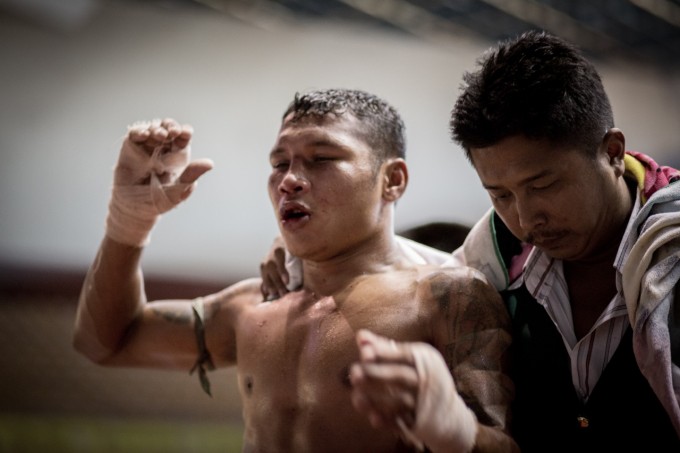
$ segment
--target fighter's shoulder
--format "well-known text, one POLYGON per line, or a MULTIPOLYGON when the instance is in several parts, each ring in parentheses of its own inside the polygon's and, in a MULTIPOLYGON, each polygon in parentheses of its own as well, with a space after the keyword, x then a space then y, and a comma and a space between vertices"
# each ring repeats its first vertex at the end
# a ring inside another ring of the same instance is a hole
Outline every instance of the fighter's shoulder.
POLYGON ((443 279, 463 285, 483 285, 491 286, 484 273, 472 267, 463 265, 453 266, 441 266, 425 265, 416 267, 419 276, 419 280, 423 281, 427 281, 435 279, 443 279))
POLYGON ((469 302, 483 300, 497 304, 501 303, 500 295, 489 282, 485 275, 478 270, 467 266, 445 267, 435 267, 427 266, 418 269, 418 287, 420 293, 439 300, 454 299, 461 303, 465 300, 469 302))
POLYGON ((236 307, 240 306, 253 305, 262 302, 263 298, 261 291, 261 278, 249 278, 237 282, 226 287, 220 291, 212 295, 210 298, 211 303, 215 305, 224 307, 228 306, 232 306, 236 307))
POLYGON ((425 284, 437 280, 458 285, 490 285, 485 275, 480 271, 474 268, 462 265, 452 266, 442 266, 435 264, 416 264, 408 263, 408 265, 395 270, 390 273, 382 274, 378 273, 373 276, 376 280, 386 278, 393 280, 397 280, 407 283, 413 283, 417 285, 425 284))

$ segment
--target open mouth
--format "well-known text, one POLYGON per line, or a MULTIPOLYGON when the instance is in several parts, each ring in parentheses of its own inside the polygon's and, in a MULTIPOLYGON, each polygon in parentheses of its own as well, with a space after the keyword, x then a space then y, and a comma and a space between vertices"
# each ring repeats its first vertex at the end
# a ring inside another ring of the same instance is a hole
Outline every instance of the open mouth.
POLYGON ((284 222, 291 222, 307 218, 311 215, 305 207, 296 203, 289 203, 282 206, 279 211, 280 219, 284 222))

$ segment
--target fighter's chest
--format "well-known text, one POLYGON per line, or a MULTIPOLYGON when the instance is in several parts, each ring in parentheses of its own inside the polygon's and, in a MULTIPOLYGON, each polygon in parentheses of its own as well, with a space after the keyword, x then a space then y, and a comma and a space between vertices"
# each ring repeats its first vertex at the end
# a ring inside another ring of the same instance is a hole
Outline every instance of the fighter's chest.
POLYGON ((305 305, 299 304, 289 304, 279 307, 272 305, 254 310, 240 322, 237 340, 239 353, 238 362, 241 369, 253 358, 261 359, 266 356, 270 363, 283 362, 298 367, 302 366, 313 367, 314 363, 354 359, 354 330, 357 325, 361 325, 365 316, 349 307, 341 310, 331 297, 305 305))
POLYGON ((240 321, 237 337, 239 371, 283 380, 291 376, 313 382, 331 378, 345 384, 349 365, 358 359, 358 351, 355 336, 358 329, 370 329, 377 333, 398 339, 410 337, 417 323, 418 312, 412 304, 392 304, 388 306, 364 303, 339 303, 330 296, 311 303, 301 304, 293 303, 276 306, 276 302, 252 311, 240 321))

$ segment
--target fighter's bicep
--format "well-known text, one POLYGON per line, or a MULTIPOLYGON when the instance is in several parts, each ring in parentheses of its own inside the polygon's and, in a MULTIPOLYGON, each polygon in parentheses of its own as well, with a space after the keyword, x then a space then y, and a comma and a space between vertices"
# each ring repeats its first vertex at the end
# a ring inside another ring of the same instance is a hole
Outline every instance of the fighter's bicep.
POLYGON ((192 341, 192 319, 189 301, 158 301, 146 303, 143 307, 141 314, 130 323, 118 347, 110 357, 102 361, 103 365, 124 366, 133 366, 175 369, 179 369, 189 364, 196 349, 192 341))
MULTIPOLYGON (((244 315, 252 305, 264 302, 260 289, 261 285, 261 279, 248 279, 235 284, 217 293, 203 298, 204 310, 203 328, 206 348, 216 368, 233 365, 236 363, 237 335, 238 325, 244 315)), ((198 342, 200 347, 200 336, 197 328, 198 342)))

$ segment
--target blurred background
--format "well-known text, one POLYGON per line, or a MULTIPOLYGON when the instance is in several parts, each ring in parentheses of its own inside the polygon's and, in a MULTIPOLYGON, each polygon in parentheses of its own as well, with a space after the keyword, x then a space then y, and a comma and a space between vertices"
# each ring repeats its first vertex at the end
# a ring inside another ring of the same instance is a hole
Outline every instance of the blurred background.
POLYGON ((113 168, 126 126, 137 120, 170 117, 194 126, 193 156, 213 158, 216 167, 203 177, 189 201, 164 216, 154 231, 143 261, 150 298, 195 297, 256 273, 277 231, 264 185, 269 172, 267 155, 277 133, 281 114, 296 92, 317 88, 339 87, 364 89, 385 98, 401 112, 407 127, 410 185, 397 210, 397 231, 432 223, 472 224, 490 205, 462 151, 448 138, 448 119, 465 71, 473 69, 478 56, 495 42, 533 28, 547 29, 580 45, 600 70, 613 105, 616 122, 626 135, 628 148, 648 153, 662 164, 680 166, 677 132, 680 127, 680 2, 676 0, 364 0, 305 0, 275 1, 195 0, 139 1, 107 0, 0 0, 0 379, 0 452, 239 451, 242 426, 234 371, 213 372, 214 398, 203 395, 195 375, 144 370, 102 370, 73 353, 70 343, 75 305, 80 285, 102 237, 113 168))

